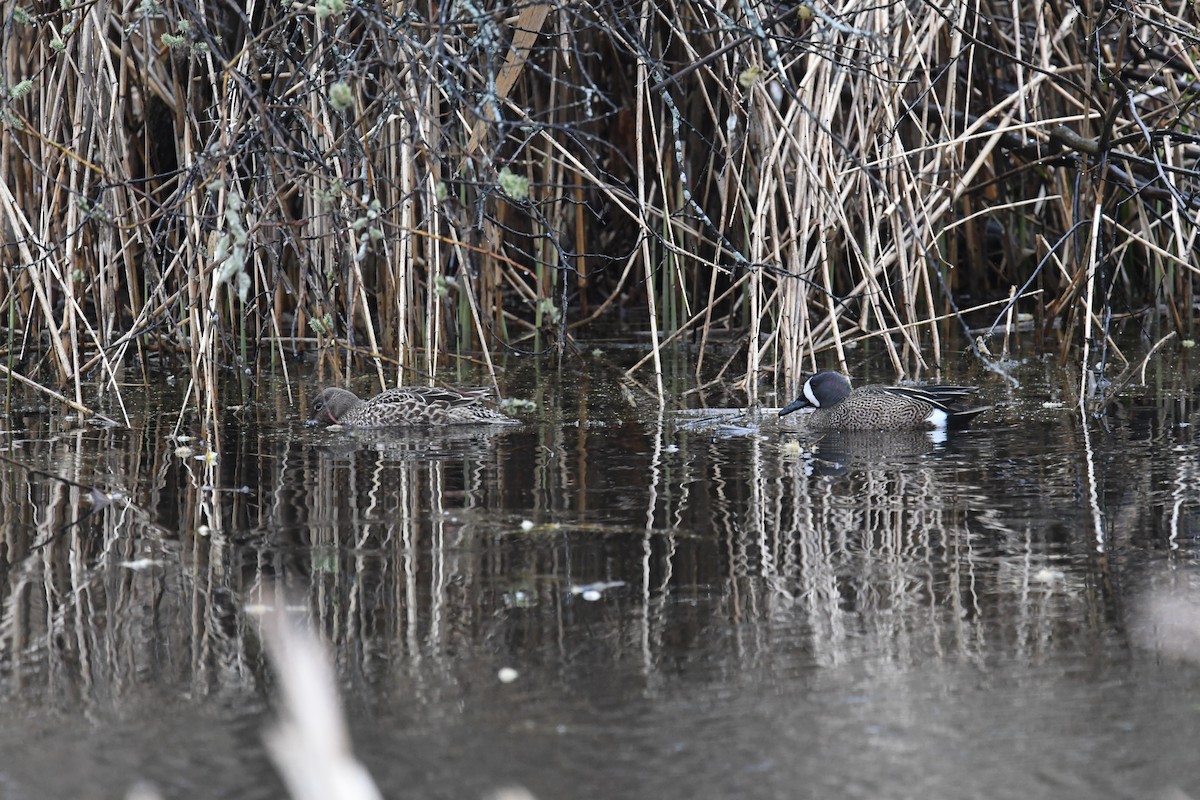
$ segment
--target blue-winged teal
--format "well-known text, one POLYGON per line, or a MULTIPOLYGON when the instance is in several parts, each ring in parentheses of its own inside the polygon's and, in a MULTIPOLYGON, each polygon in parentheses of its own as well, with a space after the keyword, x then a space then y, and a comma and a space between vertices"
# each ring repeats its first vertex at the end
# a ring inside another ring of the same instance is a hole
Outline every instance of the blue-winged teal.
POLYGON ((926 429, 965 428, 977 415, 991 407, 963 408, 961 403, 976 387, 933 385, 908 387, 873 385, 852 390, 849 378, 837 372, 823 371, 812 375, 804 384, 802 396, 781 410, 780 417, 808 406, 814 409, 807 417, 806 425, 814 430, 831 431, 882 430, 905 431, 926 429))
POLYGON ((485 423, 496 424, 516 424, 518 421, 479 403, 490 393, 486 389, 474 390, 458 390, 423 387, 400 387, 387 390, 365 401, 346 389, 331 387, 320 392, 312 406, 312 418, 310 422, 324 426, 336 424, 354 428, 376 428, 421 425, 455 425, 485 423))

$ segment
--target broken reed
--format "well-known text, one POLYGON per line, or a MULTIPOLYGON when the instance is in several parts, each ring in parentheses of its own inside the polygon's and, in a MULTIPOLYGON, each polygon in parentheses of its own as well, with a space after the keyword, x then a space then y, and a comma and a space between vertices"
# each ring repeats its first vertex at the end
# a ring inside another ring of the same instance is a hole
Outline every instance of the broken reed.
POLYGON ((369 371, 381 382, 425 382, 468 360, 494 371, 496 356, 559 349, 622 306, 652 344, 631 377, 651 379, 662 396, 660 351, 685 336, 698 343, 696 374, 742 388, 753 402, 765 374, 791 386, 806 369, 841 362, 850 343, 872 339, 901 373, 937 359, 949 327, 1013 318, 1007 297, 1045 329, 1059 322, 1062 353, 1109 335, 1114 313, 1150 308, 1189 336, 1194 324, 1195 154, 1194 14, 1189 3, 1138 6, 1138 13, 1098 3, 983 3, 946 10, 931 3, 825 4, 716 10, 703 2, 348 5, 341 0, 201 8, 187 3, 37 4, 7 0, 0 212, 4 227, 5 370, 84 405, 132 380, 154 381, 163 369, 189 378, 189 405, 212 432, 224 376, 236 373, 248 397, 267 375, 287 375, 293 354, 313 353, 325 381, 369 371), (736 359, 708 346, 728 330, 741 342, 736 359))

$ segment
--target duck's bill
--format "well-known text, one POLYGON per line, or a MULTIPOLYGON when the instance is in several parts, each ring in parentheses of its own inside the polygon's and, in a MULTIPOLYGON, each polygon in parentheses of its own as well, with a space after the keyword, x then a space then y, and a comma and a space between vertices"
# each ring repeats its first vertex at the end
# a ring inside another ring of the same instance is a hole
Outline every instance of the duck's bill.
POLYGON ((779 416, 783 416, 789 414, 807 407, 810 405, 806 398, 801 397, 786 406, 779 411, 779 416))

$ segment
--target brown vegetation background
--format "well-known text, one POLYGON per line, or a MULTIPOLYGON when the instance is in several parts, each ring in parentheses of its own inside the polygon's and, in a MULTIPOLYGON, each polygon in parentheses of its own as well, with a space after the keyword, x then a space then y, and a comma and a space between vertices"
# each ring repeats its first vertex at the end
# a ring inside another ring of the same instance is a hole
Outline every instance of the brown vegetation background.
POLYGON ((213 426, 223 377, 236 375, 246 396, 309 353, 329 379, 369 370, 383 382, 422 383, 469 358, 492 370, 499 354, 568 352, 597 324, 647 336, 647 358, 631 371, 662 396, 661 349, 682 337, 696 344, 696 374, 742 388, 751 403, 766 380, 791 388, 805 370, 843 362, 846 346, 868 337, 902 374, 938 362, 947 331, 966 329, 979 357, 991 360, 1001 334, 1021 322, 1049 333, 1062 358, 1087 365, 1090 351, 1130 320, 1156 337, 1194 329, 1197 30, 1193 3, 1011 2, 754 3, 662 2, 430 3, 98 2, 5 0, 0 200, 5 373, 79 407, 166 369, 189 380, 189 405, 213 426), (717 338, 736 343, 735 358, 708 346, 717 338))

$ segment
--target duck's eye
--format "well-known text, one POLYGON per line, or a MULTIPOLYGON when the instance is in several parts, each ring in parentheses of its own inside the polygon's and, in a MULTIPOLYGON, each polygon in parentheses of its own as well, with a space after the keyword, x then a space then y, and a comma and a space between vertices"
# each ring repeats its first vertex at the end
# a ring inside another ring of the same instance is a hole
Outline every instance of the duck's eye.
POLYGON ((324 405, 323 401, 318 400, 314 403, 313 408, 314 412, 320 411, 324 405))

